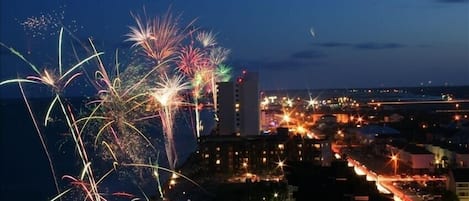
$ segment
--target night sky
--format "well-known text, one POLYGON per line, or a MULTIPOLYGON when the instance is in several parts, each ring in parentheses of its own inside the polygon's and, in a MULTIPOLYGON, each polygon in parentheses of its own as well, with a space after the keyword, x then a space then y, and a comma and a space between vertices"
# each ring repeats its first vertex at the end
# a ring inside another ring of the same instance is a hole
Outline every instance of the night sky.
MULTIPOLYGON (((20 24, 30 17, 64 12, 62 22, 66 25, 77 29, 74 35, 83 40, 92 37, 110 56, 115 48, 130 47, 129 43, 124 42, 130 26, 136 25, 130 12, 142 15, 144 7, 148 16, 162 15, 171 6, 171 11, 182 16, 182 24, 186 24, 195 19, 197 27, 217 33, 218 43, 232 50, 228 63, 237 69, 246 69, 260 72, 261 89, 290 89, 294 88, 311 89, 408 86, 469 85, 469 0, 420 0, 416 1, 400 0, 387 1, 365 0, 343 1, 337 0, 320 1, 304 0, 289 1, 279 0, 262 1, 242 0, 233 1, 193 0, 164 1, 160 0, 114 0, 46 1, 6 0, 1 2, 1 30, 0 41, 21 51, 38 66, 56 63, 57 43, 57 35, 49 35, 56 30, 43 30, 40 36, 20 24)), ((15 56, 2 47, 1 52, 1 81, 19 76, 25 76, 32 71, 15 56)), ((3 96, 17 90, 17 86, 0 87, 3 96)))

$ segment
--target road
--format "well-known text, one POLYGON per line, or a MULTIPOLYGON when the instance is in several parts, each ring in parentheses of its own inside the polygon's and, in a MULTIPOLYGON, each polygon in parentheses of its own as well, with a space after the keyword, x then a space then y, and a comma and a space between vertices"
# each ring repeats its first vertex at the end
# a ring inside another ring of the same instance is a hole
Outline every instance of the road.
POLYGON ((378 190, 383 193, 388 194, 392 193, 394 196, 394 200, 411 201, 423 201, 423 199, 418 196, 414 193, 403 190, 393 185, 393 182, 400 181, 400 182, 419 181, 446 181, 447 177, 436 177, 425 175, 415 175, 411 176, 403 177, 392 175, 380 175, 369 169, 358 161, 353 159, 349 157, 347 160, 350 167, 354 167, 355 172, 359 175, 366 175, 366 179, 369 181, 375 181, 377 186, 378 190))

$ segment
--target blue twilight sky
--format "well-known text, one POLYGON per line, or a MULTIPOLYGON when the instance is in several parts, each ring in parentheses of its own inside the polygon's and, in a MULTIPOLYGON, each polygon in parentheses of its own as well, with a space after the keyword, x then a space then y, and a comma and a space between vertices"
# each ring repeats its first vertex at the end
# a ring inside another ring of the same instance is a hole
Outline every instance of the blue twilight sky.
MULTIPOLYGON (((197 18, 196 24, 199 28, 216 31, 219 44, 232 50, 228 63, 238 69, 244 68, 260 72, 261 89, 307 88, 312 89, 333 88, 378 87, 433 85, 469 85, 469 0, 463 0, 326 0, 297 0, 293 1, 275 0, 264 1, 246 0, 229 1, 209 0, 83 0, 76 1, 68 0, 58 1, 4 0, 1 4, 1 30, 0 41, 21 51, 28 52, 27 57, 38 65, 55 64, 57 36, 50 36, 51 30, 37 30, 25 29, 21 22, 25 22, 28 17, 38 17, 42 15, 56 15, 63 12, 64 24, 77 29, 75 35, 84 40, 88 37, 92 37, 110 53, 113 48, 129 46, 123 42, 129 26, 135 25, 130 12, 142 14, 144 6, 148 16, 163 14, 171 4, 172 12, 182 14, 182 22, 186 23, 197 18), (310 28, 314 28, 315 38, 310 33, 310 28)), ((31 71, 15 57, 2 47, 1 52, 1 76, 2 80, 24 75, 31 71)), ((3 94, 9 94, 12 87, 8 86, 0 89, 3 94)))

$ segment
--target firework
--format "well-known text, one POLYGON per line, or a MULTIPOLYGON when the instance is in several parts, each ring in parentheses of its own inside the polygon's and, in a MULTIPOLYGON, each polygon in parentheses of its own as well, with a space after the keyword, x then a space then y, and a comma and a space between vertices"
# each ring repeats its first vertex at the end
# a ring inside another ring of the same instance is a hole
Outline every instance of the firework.
POLYGON ((64 10, 59 11, 53 10, 50 12, 43 12, 36 16, 31 16, 21 20, 16 19, 26 32, 26 33, 30 35, 34 38, 39 38, 44 39, 50 36, 55 36, 59 34, 59 30, 62 28, 66 29, 69 33, 74 33, 83 28, 83 26, 78 25, 77 20, 71 20, 65 23, 65 14, 64 10))
POLYGON ((194 106, 196 121, 196 138, 200 137, 200 131, 201 133, 203 127, 200 118, 200 112, 202 108, 199 104, 199 99, 201 98, 203 91, 204 87, 208 84, 209 80, 209 76, 211 72, 211 70, 207 68, 202 68, 194 74, 194 78, 192 80, 193 91, 192 93, 194 102, 194 106))
MULTIPOLYGON (((57 65, 39 69, 20 53, 2 43, 0 45, 8 49, 25 63, 34 73, 25 77, 2 81, 0 85, 14 83, 18 84, 35 127, 47 156, 57 190, 57 194, 52 200, 62 199, 67 195, 75 197, 75 193, 79 193, 78 199, 97 201, 107 200, 110 196, 134 200, 140 200, 135 194, 121 191, 111 193, 103 192, 100 186, 107 177, 115 172, 122 176, 122 168, 146 167, 145 171, 151 169, 156 176, 161 196, 162 192, 159 181, 158 170, 168 171, 191 181, 189 178, 174 172, 178 159, 174 139, 174 121, 179 107, 184 106, 194 107, 196 112, 196 126, 198 138, 202 129, 200 118, 201 105, 199 102, 205 94, 212 93, 216 106, 215 82, 229 80, 229 68, 223 64, 230 50, 216 46, 215 35, 211 32, 201 32, 196 37, 202 47, 194 45, 194 40, 188 45, 184 44, 187 36, 191 36, 195 30, 187 31, 192 22, 185 28, 179 28, 179 16, 173 16, 169 12, 162 16, 150 19, 133 15, 137 25, 131 28, 127 39, 142 57, 133 57, 132 63, 121 73, 116 51, 115 74, 109 74, 101 59, 102 52, 97 51, 91 39, 89 40, 91 48, 83 47, 91 56, 82 59, 68 68, 64 68, 62 54, 63 32, 68 32, 73 39, 79 41, 71 34, 76 30, 71 27, 63 27, 57 32, 59 36, 57 65), (71 174, 62 176, 63 180, 68 181, 70 185, 64 190, 60 190, 49 151, 24 91, 22 85, 27 83, 39 84, 50 89, 54 97, 48 107, 44 119, 44 125, 48 126, 53 109, 58 109, 63 115, 67 128, 67 132, 74 142, 73 146, 82 169, 81 174, 75 175, 71 174), (82 73, 86 75, 96 88, 96 97, 87 103, 88 110, 78 115, 61 95, 82 73), (165 148, 169 165, 168 169, 158 165, 158 151, 153 145, 155 140, 145 133, 149 120, 156 118, 161 119, 165 148), (90 63, 98 65, 93 77, 81 67, 90 63), (193 103, 186 103, 181 94, 190 89, 193 103), (108 167, 103 171, 95 171, 100 161, 108 167), (174 74, 169 70, 177 70, 178 74, 174 74), (156 157, 157 164, 150 162, 156 157), (86 151, 94 150, 92 156, 86 151)), ((63 26, 63 13, 43 14, 37 17, 30 17, 19 24, 32 33, 33 37, 44 37, 49 33, 55 35, 54 29, 63 26)))
MULTIPOLYGON (((51 88, 54 93, 55 93, 55 97, 48 108, 45 118, 44 125, 48 126, 47 125, 49 118, 50 113, 53 107, 58 103, 64 115, 67 119, 68 126, 72 124, 69 120, 67 111, 65 110, 65 106, 60 97, 62 91, 77 77, 82 74, 74 72, 77 68, 81 66, 86 62, 100 55, 102 53, 97 53, 81 61, 67 70, 68 71, 63 72, 62 67, 62 43, 63 29, 60 29, 58 48, 59 48, 58 61, 58 66, 59 70, 58 74, 54 74, 50 71, 45 68, 42 74, 35 65, 30 62, 20 53, 13 48, 9 48, 4 44, 0 43, 3 47, 7 48, 14 54, 19 58, 25 62, 38 75, 27 76, 25 80, 24 78, 13 79, 1 82, 0 85, 11 83, 19 83, 20 89, 31 117, 33 118, 33 122, 41 141, 41 143, 48 158, 49 162, 54 178, 56 180, 53 166, 49 154, 49 150, 48 150, 33 114, 23 90, 21 83, 34 83, 43 84, 51 88)), ((81 149, 77 146, 81 157, 83 154, 81 149)), ((59 189, 56 181, 55 181, 56 185, 57 190, 59 191, 59 189)), ((78 141, 74 138, 76 144, 78 145, 78 141)))
POLYGON ((222 82, 226 82, 230 80, 231 78, 231 67, 226 65, 221 64, 217 66, 216 75, 219 81, 222 82))
MULTIPOLYGON (((219 65, 224 61, 226 60, 228 55, 230 52, 230 50, 225 48, 219 47, 217 47, 210 50, 210 60, 214 67, 218 66, 219 65)), ((216 87, 216 83, 220 81, 219 77, 216 72, 217 69, 213 69, 211 73, 210 74, 210 87, 212 87, 208 90, 212 93, 213 102, 215 111, 217 111, 218 106, 217 99, 216 87)))
POLYGON ((128 38, 128 39, 125 40, 128 41, 135 43, 131 46, 133 47, 140 46, 144 48, 142 49, 151 49, 150 44, 150 40, 154 40, 155 39, 152 33, 152 29, 150 23, 146 22, 144 26, 143 23, 145 23, 141 20, 140 16, 134 16, 134 18, 137 24, 137 27, 130 27, 131 33, 127 34, 128 38))
POLYGON ((51 103, 46 114, 44 123, 46 126, 49 119, 49 116, 52 109, 58 100, 59 96, 68 85, 77 77, 83 73, 79 72, 73 72, 75 71, 84 64, 90 60, 102 54, 97 52, 91 56, 82 60, 63 73, 62 66, 62 43, 63 29, 60 30, 59 42, 58 67, 59 71, 57 75, 53 70, 45 69, 41 72, 35 65, 30 62, 20 53, 13 48, 9 48, 4 44, 0 43, 3 47, 7 48, 14 54, 18 56, 22 60, 28 64, 28 66, 38 75, 31 75, 26 77, 26 79, 22 78, 7 80, 0 83, 0 85, 17 82, 20 83, 22 82, 43 84, 51 88, 56 95, 56 97, 51 103))
POLYGON ((193 95, 194 106, 196 127, 196 136, 200 137, 201 126, 200 117, 199 99, 201 99, 202 91, 206 83, 206 77, 202 75, 204 75, 207 68, 204 68, 210 63, 206 56, 202 50, 198 48, 194 48, 193 44, 182 48, 178 57, 177 66, 179 72, 183 73, 188 78, 192 80, 193 91, 192 95, 193 95))
POLYGON ((152 95, 159 105, 158 113, 159 113, 162 124, 164 134, 165 138, 165 147, 167 156, 169 163, 171 169, 174 169, 177 161, 177 157, 176 150, 174 143, 173 128, 174 118, 174 114, 178 106, 183 102, 179 93, 183 90, 189 89, 189 83, 183 81, 184 77, 181 75, 177 75, 170 79, 167 74, 165 74, 157 84, 158 87, 154 89, 152 95))
POLYGON ((186 37, 187 33, 184 33, 189 26, 183 29, 178 27, 179 17, 174 17, 169 11, 162 17, 156 17, 148 22, 143 22, 139 16, 135 16, 134 18, 137 24, 137 27, 131 27, 131 33, 126 36, 130 37, 126 40, 134 42, 133 46, 141 48, 145 56, 151 59, 158 64, 174 56, 178 51, 178 47, 185 37, 186 37))
MULTIPOLYGON (((103 159, 110 159, 116 162, 126 161, 127 160, 136 163, 141 163, 145 162, 148 156, 152 154, 156 150, 148 136, 145 135, 139 122, 145 119, 153 118, 156 116, 147 116, 145 113, 145 107, 149 101, 146 91, 141 92, 137 89, 142 86, 145 79, 149 74, 145 75, 137 82, 133 82, 129 85, 123 85, 118 67, 119 63, 117 59, 115 64, 117 73, 114 78, 108 74, 100 58, 98 57, 98 70, 95 74, 96 84, 98 92, 98 99, 90 102, 89 105, 95 106, 87 117, 81 118, 76 123, 82 123, 81 133, 91 123, 98 126, 96 130, 91 129, 91 135, 94 140, 94 144, 99 149, 103 151, 103 159)), ((127 77, 125 71, 122 75, 127 77)), ((94 45, 91 47, 96 51, 94 45)))
POLYGON ((184 74, 185 75, 191 77, 207 62, 207 58, 206 60, 205 55, 201 50, 201 49, 193 47, 192 45, 188 45, 190 46, 182 47, 178 57, 177 66, 178 70, 184 74))
POLYGON ((196 39, 201 43, 203 47, 211 47, 216 45, 217 43, 216 44, 215 34, 214 34, 211 32, 199 32, 197 35, 196 39))
MULTIPOLYGON (((44 124, 47 126, 50 114, 55 105, 58 105, 66 120, 66 125, 67 125, 75 145, 75 147, 81 160, 83 167, 83 172, 81 178, 82 181, 86 180, 86 183, 89 184, 86 190, 86 197, 92 200, 102 200, 102 197, 100 196, 89 158, 85 148, 81 133, 78 128, 72 111, 69 105, 62 100, 61 95, 64 89, 77 77, 82 74, 79 72, 75 72, 77 69, 90 60, 97 57, 103 53, 96 52, 91 56, 79 62, 71 67, 66 71, 63 71, 62 56, 62 49, 63 29, 60 29, 58 47, 58 72, 53 70, 45 69, 41 72, 35 65, 30 62, 21 54, 13 48, 9 48, 1 42, 1 46, 8 48, 12 53, 16 55, 28 65, 37 75, 31 75, 24 78, 13 79, 1 82, 0 85, 11 83, 19 83, 22 94, 31 116, 34 116, 21 86, 21 83, 35 83, 44 85, 50 88, 55 95, 55 96, 48 108, 45 116, 45 120, 44 124)), ((44 150, 50 161, 49 152, 42 137, 35 119, 33 117, 33 122, 35 126, 42 143, 44 150)), ((57 188, 60 196, 69 191, 68 190, 60 193, 58 186, 57 188)), ((53 171, 52 163, 50 162, 51 170, 53 171)), ((54 172, 53 175, 56 177, 54 172)))
POLYGON ((217 66, 218 65, 222 64, 227 58, 231 51, 231 50, 221 47, 215 47, 210 50, 210 59, 211 63, 217 66))

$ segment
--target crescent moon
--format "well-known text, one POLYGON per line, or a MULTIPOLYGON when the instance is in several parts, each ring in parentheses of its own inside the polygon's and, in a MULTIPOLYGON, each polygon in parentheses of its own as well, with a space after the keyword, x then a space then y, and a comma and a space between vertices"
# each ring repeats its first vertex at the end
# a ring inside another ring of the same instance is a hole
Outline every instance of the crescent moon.
POLYGON ((312 37, 315 37, 316 34, 315 33, 313 27, 310 28, 310 33, 312 37))

